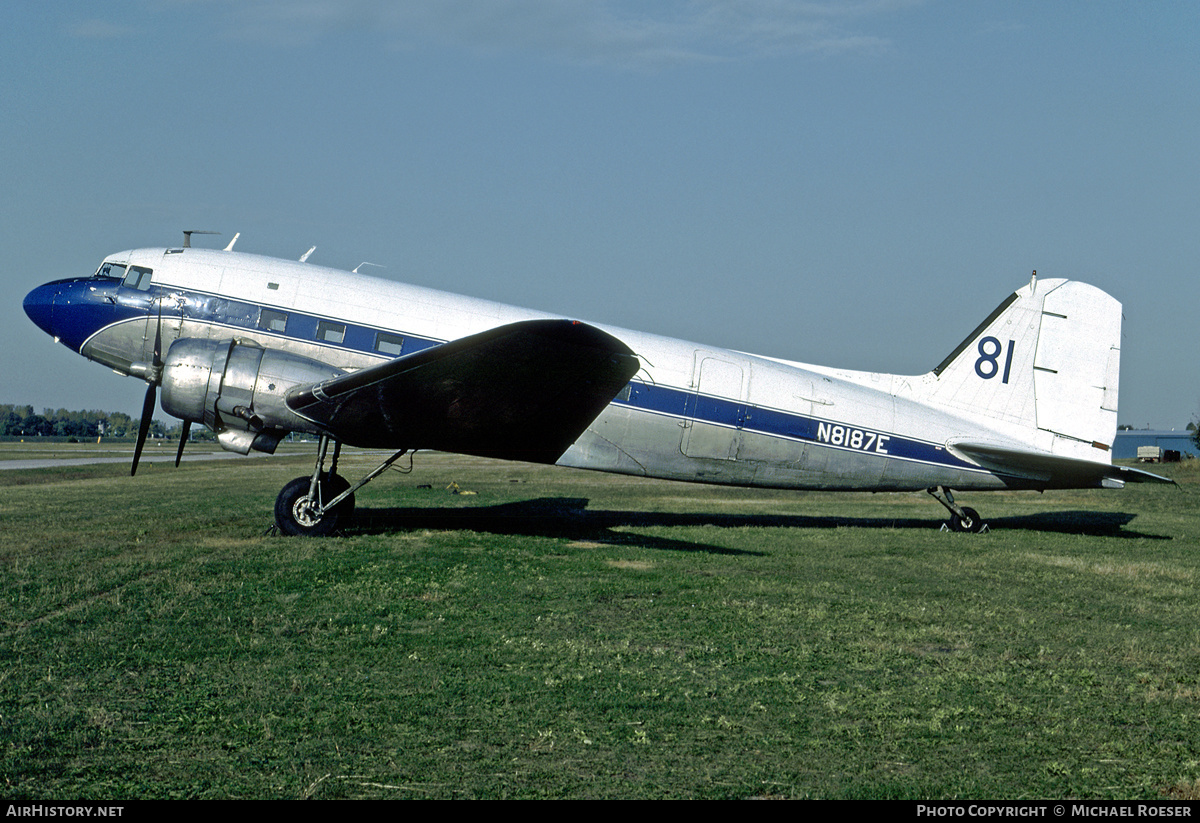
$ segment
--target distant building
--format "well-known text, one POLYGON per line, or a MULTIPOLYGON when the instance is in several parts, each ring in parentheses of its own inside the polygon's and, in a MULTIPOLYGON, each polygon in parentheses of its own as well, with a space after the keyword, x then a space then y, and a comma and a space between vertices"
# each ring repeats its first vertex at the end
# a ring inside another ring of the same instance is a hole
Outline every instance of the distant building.
POLYGON ((1179 451, 1181 455, 1200 456, 1193 440, 1191 431, 1181 430, 1121 430, 1117 431, 1113 447, 1113 459, 1136 459, 1138 446, 1156 446, 1162 449, 1179 451))

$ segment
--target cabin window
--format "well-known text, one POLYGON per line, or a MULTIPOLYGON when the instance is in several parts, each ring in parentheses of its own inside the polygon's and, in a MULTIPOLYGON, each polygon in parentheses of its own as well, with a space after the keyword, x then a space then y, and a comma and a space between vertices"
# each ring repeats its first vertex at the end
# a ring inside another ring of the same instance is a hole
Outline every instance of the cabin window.
POLYGON ((123 282, 125 286, 145 291, 149 289, 151 284, 152 269, 136 266, 129 266, 123 282))
POLYGON ((346 325, 327 321, 318 321, 316 335, 318 340, 331 343, 340 344, 344 341, 346 329, 346 325))
POLYGON ((379 353, 392 356, 400 356, 404 338, 400 335, 383 332, 379 332, 376 336, 374 348, 379 353))
POLYGON ((275 332, 285 332, 287 323, 288 315, 282 312, 265 308, 261 310, 258 326, 259 329, 275 332))

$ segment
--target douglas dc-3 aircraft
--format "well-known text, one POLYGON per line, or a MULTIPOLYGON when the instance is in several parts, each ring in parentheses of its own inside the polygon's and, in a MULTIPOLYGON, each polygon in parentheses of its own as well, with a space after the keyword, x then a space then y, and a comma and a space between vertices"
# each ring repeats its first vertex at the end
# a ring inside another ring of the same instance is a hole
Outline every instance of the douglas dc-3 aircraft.
POLYGON ((578 321, 310 264, 224 250, 193 248, 187 231, 183 247, 137 249, 108 256, 93 276, 58 280, 35 288, 24 300, 24 310, 39 327, 82 356, 149 383, 132 467, 136 469, 161 386, 163 410, 185 421, 180 455, 191 423, 204 423, 227 451, 271 453, 289 431, 317 435, 320 443, 313 472, 286 485, 275 503, 276 524, 285 534, 324 535, 346 524, 353 510, 355 492, 407 452, 429 449, 703 483, 795 489, 898 491, 926 489, 948 509, 954 530, 977 531, 984 527, 977 511, 957 505, 950 490, 1120 488, 1125 482, 1166 479, 1110 462, 1117 417, 1121 308, 1115 299, 1089 284, 1036 277, 1009 297, 930 373, 914 376, 853 372, 754 355, 578 321), (395 450, 388 459, 353 486, 336 473, 340 444, 395 450))

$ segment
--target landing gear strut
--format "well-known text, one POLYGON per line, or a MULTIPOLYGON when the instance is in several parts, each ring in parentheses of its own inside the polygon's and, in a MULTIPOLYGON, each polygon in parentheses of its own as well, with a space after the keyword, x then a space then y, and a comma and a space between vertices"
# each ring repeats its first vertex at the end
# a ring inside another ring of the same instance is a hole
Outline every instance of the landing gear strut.
POLYGON ((950 512, 951 518, 949 524, 951 531, 980 533, 987 529, 987 525, 981 518, 977 511, 969 507, 960 507, 954 502, 953 495, 950 489, 943 486, 938 486, 927 489, 928 493, 941 503, 950 512))
POLYGON ((395 453, 365 477, 353 486, 336 472, 341 443, 335 443, 329 470, 323 469, 331 438, 322 435, 313 472, 310 476, 297 478, 288 483, 278 495, 275 506, 275 524, 282 534, 296 536, 327 536, 348 524, 353 514, 355 502, 354 493, 380 474, 409 450, 403 449, 395 453))

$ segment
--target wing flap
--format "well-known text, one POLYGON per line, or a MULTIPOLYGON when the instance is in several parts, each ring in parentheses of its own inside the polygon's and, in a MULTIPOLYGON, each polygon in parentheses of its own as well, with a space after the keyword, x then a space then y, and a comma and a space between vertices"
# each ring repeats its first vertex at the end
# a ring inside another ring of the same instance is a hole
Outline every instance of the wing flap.
POLYGON ((1034 487, 1047 488, 1121 487, 1127 482, 1151 482, 1174 483, 1175 481, 1138 469, 1074 458, 1065 457, 1047 452, 1020 449, 992 443, 958 441, 950 444, 951 449, 993 473, 1023 481, 1034 487))
POLYGON ((506 325, 389 361, 381 365, 290 390, 285 401, 294 412, 324 427, 336 438, 347 444, 368 447, 430 449, 552 464, 573 443, 641 367, 636 355, 620 340, 592 326, 569 320, 536 320, 506 325))

